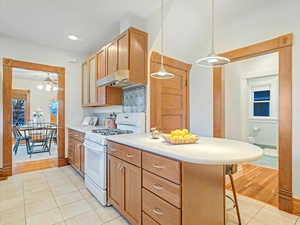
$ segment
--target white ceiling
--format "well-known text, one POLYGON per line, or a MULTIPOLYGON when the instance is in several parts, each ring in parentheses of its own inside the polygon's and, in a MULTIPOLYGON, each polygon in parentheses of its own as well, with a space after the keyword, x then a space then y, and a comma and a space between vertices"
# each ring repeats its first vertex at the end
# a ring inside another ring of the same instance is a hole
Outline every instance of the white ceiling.
POLYGON ((28 69, 13 68, 13 74, 12 72, 13 78, 22 79, 31 80, 40 81, 44 81, 48 76, 53 80, 57 80, 57 74, 55 73, 49 73, 41 71, 27 70, 28 69))
POLYGON ((154 10, 159 7, 160 1, 156 0, 0 0, 0 33, 20 39, 29 40, 38 43, 43 44, 61 49, 83 53, 90 52, 98 46, 112 39, 112 37, 119 33, 119 21, 127 14, 133 14, 140 17, 147 17, 154 10), (69 34, 79 35, 80 41, 72 41, 67 38, 69 34))
MULTIPOLYGON (((102 45, 106 43, 119 33, 119 23, 126 14, 134 15, 145 19, 159 9, 160 5, 160 0, 0 0, 0 34, 20 39, 31 41, 60 49, 76 52, 82 54, 87 54, 94 51, 102 45), (79 35, 80 41, 72 41, 67 38, 69 34, 79 35)), ((274 4, 285 0, 216 0, 216 20, 229 22, 235 18, 242 16, 251 15, 251 11, 260 9, 264 7, 270 7, 274 4)), ((208 20, 208 6, 209 0, 167 0, 166 5, 171 7, 174 2, 182 1, 186 4, 195 5, 195 11, 204 17, 200 24, 206 24, 204 20, 208 20)), ((177 17, 184 17, 184 8, 183 10, 177 17)))

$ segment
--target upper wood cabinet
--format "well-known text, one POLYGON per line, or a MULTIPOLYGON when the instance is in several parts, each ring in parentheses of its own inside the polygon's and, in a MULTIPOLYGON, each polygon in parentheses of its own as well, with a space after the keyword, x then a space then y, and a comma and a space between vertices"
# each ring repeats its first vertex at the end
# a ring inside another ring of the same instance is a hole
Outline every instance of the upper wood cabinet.
POLYGON ((129 37, 128 39, 129 34, 127 31, 125 34, 118 38, 117 42, 118 50, 118 60, 117 69, 120 70, 128 70, 129 68, 129 37))
POLYGON ((110 74, 118 70, 118 45, 117 41, 114 41, 112 42, 106 46, 107 58, 107 73, 110 74))
POLYGON ((107 74, 112 74, 113 72, 120 71, 129 70, 129 79, 131 82, 145 84, 147 83, 147 58, 148 50, 147 52, 148 44, 148 36, 145 32, 132 28, 131 28, 119 36, 114 40, 106 46, 107 52, 107 74))
POLYGON ((89 88, 90 86, 89 93, 89 100, 90 98, 89 104, 94 105, 96 105, 98 101, 97 100, 96 89, 97 71, 97 56, 95 55, 89 59, 89 88))
POLYGON ((148 46, 148 34, 134 28, 129 28, 128 30, 120 35, 110 43, 105 46, 93 56, 86 60, 82 67, 82 81, 83 85, 82 98, 82 102, 83 106, 95 106, 118 105, 122 105, 122 89, 111 87, 104 87, 96 88, 96 81, 106 76, 118 71, 129 71, 128 76, 129 81, 134 83, 145 84, 147 83, 147 68, 148 46))
POLYGON ((107 74, 107 49, 105 48, 100 50, 97 54, 89 58, 83 65, 82 77, 83 87, 82 93, 83 95, 83 106, 88 107, 102 106, 111 105, 122 105, 122 89, 118 88, 110 87, 96 87, 96 81, 106 76, 107 74))
POLYGON ((89 89, 90 91, 89 85, 90 87, 89 76, 89 62, 87 61, 82 64, 82 104, 84 105, 88 105, 90 101, 90 96, 89 89))

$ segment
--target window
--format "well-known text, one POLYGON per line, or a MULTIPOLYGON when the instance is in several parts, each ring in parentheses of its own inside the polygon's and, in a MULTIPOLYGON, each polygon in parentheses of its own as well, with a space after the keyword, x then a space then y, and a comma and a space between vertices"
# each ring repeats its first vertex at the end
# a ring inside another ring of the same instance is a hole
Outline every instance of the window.
POLYGON ((269 90, 261 90, 259 91, 253 91, 253 116, 258 117, 270 117, 270 109, 271 95, 271 91, 269 90))

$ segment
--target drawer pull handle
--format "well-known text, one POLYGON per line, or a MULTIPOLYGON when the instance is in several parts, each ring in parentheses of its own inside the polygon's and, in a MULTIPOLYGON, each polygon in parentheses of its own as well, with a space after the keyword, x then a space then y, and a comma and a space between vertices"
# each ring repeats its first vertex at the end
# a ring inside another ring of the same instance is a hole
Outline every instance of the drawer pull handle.
POLYGON ((152 210, 152 212, 158 215, 162 216, 163 214, 163 212, 158 208, 156 208, 152 210))
POLYGON ((157 190, 163 190, 163 189, 162 185, 158 184, 154 184, 153 187, 154 188, 157 190))
POLYGON ((131 158, 133 158, 135 156, 131 154, 127 154, 126 157, 131 158))
POLYGON ((164 169, 166 167, 162 166, 159 165, 155 164, 154 164, 153 167, 157 169, 164 169))

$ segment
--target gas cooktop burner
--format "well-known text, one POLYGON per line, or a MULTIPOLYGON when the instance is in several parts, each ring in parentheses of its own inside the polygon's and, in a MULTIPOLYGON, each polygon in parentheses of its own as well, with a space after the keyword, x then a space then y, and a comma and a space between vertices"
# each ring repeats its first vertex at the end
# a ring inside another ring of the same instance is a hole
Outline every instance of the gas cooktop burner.
POLYGON ((112 135, 127 134, 133 133, 133 131, 129 130, 122 130, 114 128, 109 128, 107 129, 96 129, 91 131, 94 133, 96 133, 106 136, 112 135))

